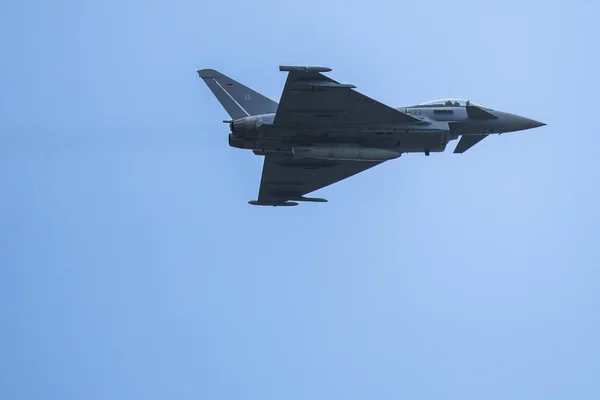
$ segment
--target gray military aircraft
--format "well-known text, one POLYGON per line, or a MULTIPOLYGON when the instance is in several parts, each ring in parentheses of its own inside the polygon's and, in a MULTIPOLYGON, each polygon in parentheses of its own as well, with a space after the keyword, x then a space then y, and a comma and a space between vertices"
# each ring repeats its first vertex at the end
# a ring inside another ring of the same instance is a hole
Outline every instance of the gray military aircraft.
POLYGON ((253 205, 294 206, 301 202, 327 202, 321 198, 312 198, 305 195, 371 168, 386 161, 400 157, 404 153, 423 153, 427 156, 432 152, 443 152, 450 140, 460 139, 453 153, 463 153, 489 135, 531 129, 545 124, 531 119, 481 106, 461 99, 444 99, 401 108, 392 108, 354 90, 354 85, 340 83, 324 75, 331 68, 298 66, 280 66, 278 70, 289 72, 279 104, 214 69, 204 69, 197 71, 230 116, 232 120, 222 121, 230 125, 229 146, 251 150, 257 155, 265 156, 258 198, 248 202, 253 205))

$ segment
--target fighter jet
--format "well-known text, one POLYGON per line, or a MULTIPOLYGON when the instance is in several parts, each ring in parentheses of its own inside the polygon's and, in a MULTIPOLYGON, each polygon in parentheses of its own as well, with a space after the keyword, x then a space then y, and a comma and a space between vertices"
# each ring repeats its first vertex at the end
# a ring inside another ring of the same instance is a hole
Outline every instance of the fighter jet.
POLYGON ((280 66, 279 70, 288 73, 279 104, 216 70, 204 69, 197 71, 232 119, 223 121, 230 126, 229 145, 236 148, 252 150, 256 155, 264 156, 261 181, 257 199, 248 202, 253 205, 272 206, 296 206, 300 202, 327 202, 327 200, 306 195, 407 153, 422 153, 427 156, 432 152, 443 152, 450 141, 460 138, 453 153, 463 153, 491 134, 499 134, 545 126, 542 122, 486 107, 462 99, 443 99, 400 108, 390 107, 358 92, 352 84, 340 83, 323 74, 332 70, 325 67, 295 66, 280 66))

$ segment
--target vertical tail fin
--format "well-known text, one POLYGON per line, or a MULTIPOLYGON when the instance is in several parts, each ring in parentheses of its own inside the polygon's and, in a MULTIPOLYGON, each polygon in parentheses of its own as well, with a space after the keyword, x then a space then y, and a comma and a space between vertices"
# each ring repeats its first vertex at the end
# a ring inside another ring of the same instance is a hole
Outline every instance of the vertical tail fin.
POLYGON ((203 69, 198 71, 199 75, 204 81, 225 109, 232 119, 236 119, 259 114, 275 113, 277 109, 278 103, 247 87, 242 84, 215 70, 211 69, 203 69))

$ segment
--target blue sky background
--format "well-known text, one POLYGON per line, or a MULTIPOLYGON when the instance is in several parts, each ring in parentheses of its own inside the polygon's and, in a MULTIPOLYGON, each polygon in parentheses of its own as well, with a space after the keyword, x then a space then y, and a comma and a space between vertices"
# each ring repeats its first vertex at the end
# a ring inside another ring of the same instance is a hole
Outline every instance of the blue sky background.
POLYGON ((600 399, 600 235, 599 130, 591 118, 597 117, 600 62, 597 40, 600 5, 593 1, 494 1, 244 2, 110 0, 106 1, 6 2, 0 16, 0 324, 0 398, 5 399, 545 399, 600 399), (288 208, 252 207, 246 203, 257 195, 263 159, 227 145, 226 113, 194 71, 213 67, 277 100, 286 76, 277 69, 280 64, 329 66, 332 78, 357 85, 359 91, 396 107, 444 97, 458 97, 546 122, 547 127, 490 138, 464 154, 409 155, 317 192, 331 202, 288 208))

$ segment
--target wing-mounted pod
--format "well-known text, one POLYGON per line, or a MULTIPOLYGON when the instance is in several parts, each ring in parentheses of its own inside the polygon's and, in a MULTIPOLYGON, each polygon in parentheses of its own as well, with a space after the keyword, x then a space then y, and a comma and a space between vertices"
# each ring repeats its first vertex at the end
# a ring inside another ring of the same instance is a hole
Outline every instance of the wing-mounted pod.
POLYGON ((279 69, 282 72, 314 72, 312 73, 318 72, 316 73, 331 72, 332 70, 333 69, 326 67, 304 66, 280 66, 279 69))
POLYGON ((337 82, 321 74, 324 72, 329 72, 333 69, 326 67, 294 66, 280 66, 279 71, 295 73, 295 78, 290 83, 294 85, 299 89, 319 89, 317 88, 328 89, 332 88, 341 89, 354 89, 357 87, 352 84, 345 84, 337 82), (306 73, 307 77, 301 77, 302 73, 306 73))
POLYGON ((328 200, 323 198, 311 197, 300 196, 300 197, 291 198, 290 200, 304 202, 316 202, 323 203, 328 202, 328 200))
POLYGON ((253 200, 248 202, 249 204, 257 206, 275 206, 273 207, 281 206, 285 206, 287 207, 292 206, 296 206, 300 203, 289 201, 263 201, 253 200))

